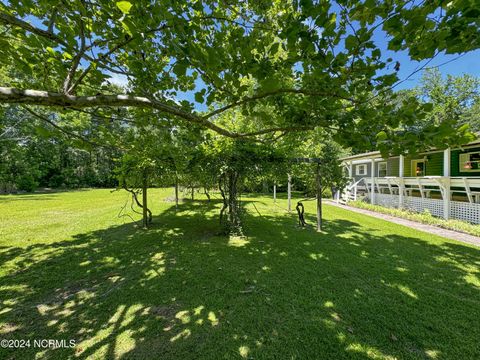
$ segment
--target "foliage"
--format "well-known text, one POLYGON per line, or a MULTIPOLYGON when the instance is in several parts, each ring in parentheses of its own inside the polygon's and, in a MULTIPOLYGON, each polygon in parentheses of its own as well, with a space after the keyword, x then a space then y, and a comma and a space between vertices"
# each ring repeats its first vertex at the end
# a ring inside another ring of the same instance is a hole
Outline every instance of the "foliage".
MULTIPOLYGON (((347 185, 348 181, 341 163, 340 159, 346 152, 337 143, 333 141, 331 135, 326 132, 317 130, 308 134, 300 141, 292 145, 291 153, 293 158, 312 158, 319 161, 319 170, 322 187, 322 196, 327 197, 332 196, 337 189, 342 189, 347 185)), ((292 166, 291 173, 297 190, 304 190, 311 195, 316 195, 316 185, 317 163, 299 163, 292 166)))
MULTIPOLYGON (((116 183, 113 173, 115 158, 119 153, 115 149, 96 146, 87 143, 92 137, 84 126, 77 125, 78 133, 82 133, 83 140, 73 137, 74 121, 81 122, 81 118, 71 119, 64 119, 63 114, 43 114, 41 119, 22 108, 15 106, 4 107, 0 124, 0 155, 2 159, 0 163, 0 191, 8 192, 17 190, 32 191, 39 187, 67 188, 86 187, 114 187, 116 183), (62 131, 68 131, 68 135, 54 127, 62 125, 67 121, 70 126, 62 127, 62 131)), ((95 122, 88 120, 88 125, 92 127, 95 122)), ((100 133, 96 130, 96 138, 100 138, 100 133)), ((108 126, 108 131, 113 131, 112 126, 108 126)))
POLYGON ((480 236, 480 225, 475 225, 464 221, 452 219, 447 220, 432 216, 427 210, 422 213, 406 210, 408 209, 402 209, 388 208, 377 205, 373 205, 362 201, 353 201, 348 203, 349 206, 353 206, 359 208, 373 211, 401 218, 439 227, 456 231, 467 233, 476 236, 480 236))
MULTIPOLYGON (((388 47, 393 51, 408 49, 413 59, 429 59, 437 52, 462 53, 479 47, 477 7, 471 2, 434 3, 398 0, 393 2, 357 1, 336 3, 307 1, 234 1, 220 4, 210 0, 200 2, 178 1, 109 1, 60 3, 52 0, 34 2, 9 2, 1 5, 0 22, 5 35, 1 40, 0 53, 6 67, 13 69, 8 79, 2 81, 0 102, 32 104, 70 109, 131 107, 152 109, 159 117, 168 116, 179 125, 179 120, 204 127, 233 138, 248 136, 264 138, 267 134, 310 130, 317 127, 337 129, 336 139, 347 146, 362 147, 379 144, 380 149, 386 140, 394 142, 400 134, 388 129, 413 124, 422 119, 430 108, 415 101, 393 102, 395 95, 391 89, 398 79, 394 58, 385 58, 380 35, 390 36, 388 47), (227 123, 224 127, 216 122, 217 116, 231 109, 238 109, 248 117, 250 132, 237 132, 227 123), (262 118, 255 107, 259 102, 270 107, 275 116, 262 118), (118 79, 127 85, 127 94, 108 85, 118 79), (200 104, 208 108, 205 113, 195 110, 200 104), (51 92, 26 92, 22 89, 37 89, 51 92), (187 94, 193 95, 194 101, 185 100, 187 94), (351 135, 362 133, 364 138, 351 135)), ((463 141, 471 135, 445 123, 442 129, 421 137, 410 137, 402 144, 410 149, 442 143, 454 144, 463 141)))

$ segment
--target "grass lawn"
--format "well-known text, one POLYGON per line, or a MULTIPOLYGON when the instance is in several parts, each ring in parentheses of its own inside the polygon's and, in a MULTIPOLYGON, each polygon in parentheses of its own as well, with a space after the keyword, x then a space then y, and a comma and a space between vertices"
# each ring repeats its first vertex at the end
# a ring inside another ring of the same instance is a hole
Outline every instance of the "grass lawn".
MULTIPOLYGON (((480 249, 330 206, 324 207, 325 231, 320 234, 311 229, 298 229, 294 214, 285 213, 286 201, 281 198, 276 207, 268 197, 244 197, 246 238, 229 238, 218 235, 218 202, 207 203, 204 199, 184 202, 176 214, 174 204, 166 201, 172 190, 152 190, 150 200, 155 219, 150 230, 135 229, 131 219, 116 216, 127 198, 125 193, 106 190, 89 190, 58 193, 0 197, 0 339, 75 339, 77 347, 64 349, 29 348, 20 350, 0 349, 0 358, 28 359, 32 358, 151 359, 480 359, 480 249)), ((307 222, 314 223, 314 202, 307 202, 307 222)))

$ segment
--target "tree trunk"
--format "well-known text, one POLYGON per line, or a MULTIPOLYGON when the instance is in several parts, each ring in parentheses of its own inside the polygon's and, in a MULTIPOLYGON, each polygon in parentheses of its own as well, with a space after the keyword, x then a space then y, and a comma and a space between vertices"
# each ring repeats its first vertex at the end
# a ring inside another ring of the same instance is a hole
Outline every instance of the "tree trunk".
POLYGON ((321 233, 322 227, 322 187, 320 173, 320 168, 319 164, 317 164, 316 175, 316 183, 317 211, 317 231, 321 233))
POLYGON ((194 188, 192 185, 191 192, 191 199, 193 202, 194 198, 194 188))

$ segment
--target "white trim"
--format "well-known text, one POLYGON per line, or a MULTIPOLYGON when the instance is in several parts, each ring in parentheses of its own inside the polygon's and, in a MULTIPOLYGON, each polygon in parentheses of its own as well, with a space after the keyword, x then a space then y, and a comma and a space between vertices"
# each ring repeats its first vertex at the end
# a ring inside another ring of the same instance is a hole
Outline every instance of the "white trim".
MULTIPOLYGON (((464 165, 462 161, 461 162, 462 157, 466 156, 466 155, 470 156, 472 154, 480 154, 480 151, 473 151, 475 152, 461 153, 459 155, 459 172, 469 172, 476 173, 480 172, 480 168, 476 169, 466 169, 462 166, 464 165)), ((472 162, 469 160, 465 162, 472 162)))
POLYGON ((356 167, 355 172, 356 176, 363 176, 367 175, 368 171, 367 164, 357 164, 356 167), (360 168, 364 169, 364 172, 360 173, 360 168))

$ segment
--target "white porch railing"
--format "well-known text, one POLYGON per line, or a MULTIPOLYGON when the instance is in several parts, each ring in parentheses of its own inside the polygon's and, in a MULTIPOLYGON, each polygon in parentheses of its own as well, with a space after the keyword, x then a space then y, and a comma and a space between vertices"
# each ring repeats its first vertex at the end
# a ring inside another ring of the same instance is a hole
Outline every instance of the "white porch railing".
POLYGON ((419 178, 408 177, 361 178, 347 187, 342 197, 345 201, 356 200, 363 196, 375 204, 387 207, 402 208, 420 212, 427 210, 433 215, 440 217, 465 220, 474 223, 480 224, 480 178, 428 176, 419 178), (467 201, 452 201, 452 194, 463 195, 467 201))

